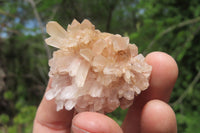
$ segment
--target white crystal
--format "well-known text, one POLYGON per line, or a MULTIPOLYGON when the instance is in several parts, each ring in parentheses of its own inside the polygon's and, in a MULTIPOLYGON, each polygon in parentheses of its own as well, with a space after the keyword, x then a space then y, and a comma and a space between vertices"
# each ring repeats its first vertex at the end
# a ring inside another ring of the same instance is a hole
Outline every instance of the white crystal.
POLYGON ((135 92, 130 90, 124 93, 124 98, 126 98, 128 100, 132 100, 134 98, 135 92))
POLYGON ((102 53, 103 49, 106 47, 107 43, 105 40, 101 39, 100 39, 96 41, 93 45, 92 51, 98 55, 102 53))
POLYGON ((95 97, 101 97, 103 86, 100 84, 96 82, 94 82, 90 84, 92 84, 92 85, 89 90, 89 92, 90 96, 95 97))
POLYGON ((77 74, 75 78, 75 82, 78 88, 79 87, 83 87, 88 73, 90 66, 90 64, 86 62, 83 62, 81 65, 81 67, 79 67, 77 74))
POLYGON ((78 91, 78 87, 76 87, 73 85, 69 86, 68 86, 63 89, 62 92, 59 97, 60 100, 71 99, 77 98, 76 97, 76 95, 78 91))
POLYGON ((64 102, 62 101, 56 101, 57 106, 56 110, 59 111, 63 109, 64 102))
POLYGON ((82 59, 78 58, 75 57, 72 61, 68 68, 67 69, 69 73, 70 76, 74 76, 77 75, 79 68, 81 64, 81 60, 82 59))
POLYGON ((113 35, 108 38, 109 42, 113 44, 113 47, 115 51, 118 51, 127 49, 129 41, 129 38, 127 37, 122 37, 117 35, 113 35))
POLYGON ((67 35, 66 37, 67 33, 65 29, 61 27, 58 23, 54 21, 49 21, 51 22, 48 22, 46 26, 46 30, 48 34, 54 37, 58 37, 63 38, 67 37, 67 35))
POLYGON ((94 55, 92 51, 93 50, 88 49, 90 48, 84 48, 86 49, 81 49, 80 52, 80 54, 85 60, 90 61, 91 61, 94 55))
POLYGON ((101 55, 98 55, 94 57, 93 62, 93 66, 100 67, 104 67, 108 62, 108 61, 105 57, 101 55))
POLYGON ((70 110, 73 109, 76 104, 76 101, 72 100, 68 100, 65 104, 65 108, 66 110, 70 110))
POLYGON ((57 96, 60 91, 61 93, 61 89, 57 87, 56 87, 52 89, 48 91, 47 91, 45 95, 47 100, 51 100, 57 96))

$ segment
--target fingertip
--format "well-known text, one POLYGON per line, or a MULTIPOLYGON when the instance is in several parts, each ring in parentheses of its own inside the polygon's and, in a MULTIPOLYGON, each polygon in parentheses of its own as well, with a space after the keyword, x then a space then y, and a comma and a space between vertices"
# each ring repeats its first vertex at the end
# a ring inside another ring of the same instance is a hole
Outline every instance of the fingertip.
POLYGON ((145 105, 142 111, 141 120, 141 132, 144 133, 177 133, 177 126, 175 114, 171 107, 169 105, 162 101, 158 100, 151 100, 145 105))
POLYGON ((166 75, 171 77, 172 80, 176 80, 178 76, 178 66, 176 62, 173 57, 167 54, 168 53, 160 52, 151 52, 153 53, 149 53, 146 57, 146 61, 151 65, 153 65, 154 68, 153 68, 156 73, 158 69, 163 69, 166 75))
POLYGON ((83 112, 78 114, 73 118, 72 123, 72 131, 75 133, 86 133, 90 132, 97 133, 112 133, 110 132, 118 133, 122 133, 122 131, 118 124, 115 121, 108 117, 102 114, 97 113, 93 112, 83 112))
POLYGON ((157 96, 161 96, 159 97, 154 97, 160 99, 161 99, 165 101, 168 101, 174 85, 178 76, 178 67, 176 61, 169 55, 163 52, 152 52, 146 56, 146 62, 152 66, 152 71, 150 81, 150 90, 148 91, 151 91, 153 95, 157 96))

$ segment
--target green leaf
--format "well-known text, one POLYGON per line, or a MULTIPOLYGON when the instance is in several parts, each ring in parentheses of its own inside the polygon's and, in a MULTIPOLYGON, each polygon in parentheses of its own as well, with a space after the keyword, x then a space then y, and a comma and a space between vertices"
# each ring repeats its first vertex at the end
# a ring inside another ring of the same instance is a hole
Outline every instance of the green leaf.
POLYGON ((9 116, 6 114, 1 114, 0 117, 0 123, 5 124, 7 124, 9 121, 9 116))
POLYGON ((7 100, 11 100, 15 97, 14 96, 13 92, 9 90, 9 91, 4 92, 4 98, 7 100))

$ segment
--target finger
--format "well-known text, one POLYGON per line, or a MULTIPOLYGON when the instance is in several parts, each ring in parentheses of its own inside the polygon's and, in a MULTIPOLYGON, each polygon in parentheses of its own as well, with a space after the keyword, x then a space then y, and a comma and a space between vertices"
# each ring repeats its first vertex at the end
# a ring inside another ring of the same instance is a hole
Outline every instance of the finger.
POLYGON ((166 102, 168 102, 170 98, 171 93, 175 83, 178 76, 178 68, 176 62, 172 57, 165 53, 161 52, 154 52, 147 55, 146 60, 148 64, 152 65, 152 72, 150 82, 150 86, 148 90, 144 92, 145 96, 142 97, 147 97, 147 99, 160 99, 166 102))
POLYGON ((131 133, 136 132, 134 133, 140 132, 140 127, 141 111, 144 105, 150 100, 155 99, 159 99, 168 102, 169 98, 178 75, 178 68, 176 63, 174 59, 170 56, 165 53, 161 52, 154 52, 147 55, 146 59, 147 63, 151 65, 152 67, 152 71, 150 81, 150 87, 140 95, 134 99, 134 103, 133 104, 129 109, 126 117, 122 126, 123 129, 125 133, 131 133))
POLYGON ((78 114, 73 118, 72 125, 72 129, 73 133, 89 133, 87 132, 96 133, 122 133, 122 131, 118 124, 115 121, 108 117, 102 114, 97 113, 93 112, 83 112, 78 114))
POLYGON ((159 100, 151 100, 145 105, 142 111, 141 118, 141 133, 177 133, 177 126, 175 114, 174 112, 169 105, 164 102, 163 102, 159 100))
MULTIPOLYGON (((71 122, 73 115, 73 111, 66 111, 65 109, 58 112, 56 110, 56 104, 54 100, 48 101, 44 96, 38 108, 34 122, 33 133, 42 133, 46 132, 57 133, 62 133, 60 132, 66 133, 70 133, 71 122)), ((51 81, 50 80, 47 88, 46 90, 47 92, 50 88, 51 81)))

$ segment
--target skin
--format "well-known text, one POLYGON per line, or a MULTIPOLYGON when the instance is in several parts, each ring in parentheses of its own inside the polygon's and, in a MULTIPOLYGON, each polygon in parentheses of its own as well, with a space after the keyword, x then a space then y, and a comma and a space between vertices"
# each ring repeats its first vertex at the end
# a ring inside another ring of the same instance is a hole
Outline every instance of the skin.
MULTIPOLYGON (((152 73, 150 79, 150 87, 140 95, 135 98, 133 105, 129 109, 125 119, 121 127, 112 119, 102 114, 91 112, 86 112, 80 113, 74 116, 72 111, 68 111, 64 110, 57 112, 56 109, 56 105, 54 101, 47 101, 44 97, 42 100, 38 108, 34 122, 33 133, 69 133, 73 130, 73 133, 123 133, 177 133, 177 127, 175 114, 171 107, 166 103, 169 101, 172 90, 177 78, 178 74, 178 68, 176 63, 173 58, 165 53, 161 52, 152 52, 146 56, 146 60, 148 64, 152 65, 152 73)), ((49 84, 52 82, 50 80, 49 84)), ((47 86, 47 91, 49 88, 47 86)))

